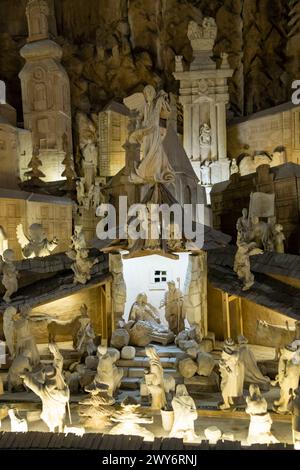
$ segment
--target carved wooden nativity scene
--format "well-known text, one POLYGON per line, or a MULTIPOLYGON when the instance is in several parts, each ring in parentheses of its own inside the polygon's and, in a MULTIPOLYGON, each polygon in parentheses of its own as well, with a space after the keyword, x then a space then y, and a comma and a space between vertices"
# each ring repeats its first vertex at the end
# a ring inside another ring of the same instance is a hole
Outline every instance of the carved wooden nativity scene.
POLYGON ((115 1, 23 0, 18 3, 0 0, 1 21, 0 33, 0 450, 10 435, 11 447, 32 448, 33 434, 49 438, 38 440, 44 449, 55 434, 58 449, 70 439, 69 448, 89 448, 91 434, 96 448, 118 448, 118 442, 135 442, 135 449, 146 448, 181 449, 186 445, 195 449, 300 449, 300 257, 300 101, 291 98, 300 63, 300 1, 275 0, 273 16, 246 1, 115 1))

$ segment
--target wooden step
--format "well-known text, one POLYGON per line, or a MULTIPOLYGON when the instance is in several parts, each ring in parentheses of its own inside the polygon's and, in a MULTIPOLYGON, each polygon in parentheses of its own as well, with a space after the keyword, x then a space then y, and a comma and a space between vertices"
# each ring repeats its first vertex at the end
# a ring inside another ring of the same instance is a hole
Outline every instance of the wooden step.
MULTIPOLYGON (((116 362, 117 367, 131 367, 144 368, 148 368, 149 366, 149 361, 148 357, 139 357, 132 360, 121 359, 116 362)), ((177 359, 174 357, 168 358, 170 357, 164 357, 162 358, 161 359, 161 363, 163 368, 176 368, 177 359)))

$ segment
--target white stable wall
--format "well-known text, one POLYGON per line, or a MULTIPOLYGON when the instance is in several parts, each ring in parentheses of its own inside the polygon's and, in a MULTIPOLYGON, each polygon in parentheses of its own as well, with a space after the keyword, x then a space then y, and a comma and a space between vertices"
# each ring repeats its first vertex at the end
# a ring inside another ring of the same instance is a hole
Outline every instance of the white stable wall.
MULTIPOLYGON (((155 270, 167 271, 167 281, 175 280, 177 286, 179 285, 183 291, 188 263, 188 253, 181 253, 178 260, 174 260, 157 255, 146 256, 138 258, 123 260, 124 276, 127 288, 127 299, 125 307, 125 318, 127 321, 131 307, 139 293, 144 292, 147 294, 149 302, 153 305, 158 308, 161 301, 164 297, 165 290, 167 289, 167 282, 156 284, 153 282, 153 274, 155 270)), ((159 310, 161 319, 165 324, 164 317, 164 308, 159 310)))

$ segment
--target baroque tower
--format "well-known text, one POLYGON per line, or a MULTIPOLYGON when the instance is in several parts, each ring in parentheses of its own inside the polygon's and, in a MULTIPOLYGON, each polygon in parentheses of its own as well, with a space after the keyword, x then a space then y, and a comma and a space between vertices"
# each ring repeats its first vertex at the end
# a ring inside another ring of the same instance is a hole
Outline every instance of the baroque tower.
POLYGON ((72 152, 71 110, 70 97, 70 87, 68 75, 61 64, 62 50, 60 46, 50 38, 49 29, 49 7, 46 0, 28 0, 26 11, 28 26, 28 36, 27 43, 21 50, 21 56, 27 61, 19 75, 21 82, 24 122, 24 127, 32 132, 33 147, 39 148, 39 157, 42 162, 42 170, 45 175, 44 181, 54 181, 61 180, 64 169, 62 162, 65 156, 63 141, 67 138, 68 151, 72 152))

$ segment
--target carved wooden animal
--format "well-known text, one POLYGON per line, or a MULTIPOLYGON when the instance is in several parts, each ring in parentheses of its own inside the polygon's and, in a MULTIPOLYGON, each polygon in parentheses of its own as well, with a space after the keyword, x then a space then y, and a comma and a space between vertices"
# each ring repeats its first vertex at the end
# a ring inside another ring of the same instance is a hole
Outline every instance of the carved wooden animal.
POLYGON ((280 349, 289 344, 299 337, 299 328, 300 322, 295 322, 295 326, 289 326, 287 322, 285 326, 277 325, 273 325, 261 320, 257 320, 256 336, 257 344, 266 345, 266 344, 276 349, 276 359, 279 357, 280 349))
POLYGON ((81 326, 81 321, 80 323, 81 316, 78 316, 73 319, 69 321, 62 321, 56 320, 50 321, 47 325, 48 335, 48 339, 49 343, 55 342, 57 336, 72 336, 74 349, 76 346, 77 334, 81 326))

